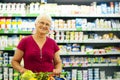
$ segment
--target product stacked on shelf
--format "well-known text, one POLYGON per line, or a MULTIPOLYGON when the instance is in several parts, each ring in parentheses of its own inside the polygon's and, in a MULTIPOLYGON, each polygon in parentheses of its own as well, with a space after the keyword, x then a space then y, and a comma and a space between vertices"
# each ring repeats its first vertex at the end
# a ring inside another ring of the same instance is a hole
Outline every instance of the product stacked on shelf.
POLYGON ((68 20, 70 19, 66 20, 60 19, 55 19, 53 20, 54 22, 53 21, 54 25, 53 25, 55 30, 61 30, 59 29, 64 30, 68 30, 66 29, 75 30, 80 30, 78 29, 84 30, 88 30, 92 31, 97 30, 106 30, 104 31, 111 30, 119 30, 120 29, 119 25, 120 25, 119 19, 112 19, 108 20, 100 18, 99 20, 98 18, 91 22, 87 21, 90 19, 84 18, 75 18, 73 19, 72 19, 68 20))
POLYGON ((89 3, 89 5, 64 5, 66 4, 62 5, 59 5, 56 3, 40 4, 39 2, 33 3, 35 2, 28 3, 30 4, 22 3, 0 3, 0 13, 3 13, 0 15, 4 14, 2 15, 8 15, 10 16, 15 15, 13 16, 17 15, 21 15, 25 16, 26 15, 31 16, 28 14, 39 14, 39 12, 46 12, 52 15, 57 16, 74 16, 78 15, 76 16, 83 15, 92 15, 93 17, 93 13, 95 15, 104 15, 108 16, 109 14, 113 16, 114 17, 113 15, 119 15, 120 13, 120 5, 119 7, 120 2, 114 1, 108 2, 98 3, 93 0, 93 2, 89 3))
POLYGON ((27 35, 18 35, 20 36, 14 35, 11 36, 3 35, 1 36, 0 37, 0 50, 15 50, 16 48, 16 47, 21 39, 27 35))
MULTIPOLYGON (((83 19, 79 18, 75 18, 77 19, 67 20, 65 21, 61 19, 53 19, 53 24, 51 28, 51 30, 54 30, 50 33, 50 37, 54 39, 58 42, 62 41, 63 42, 85 42, 87 39, 87 42, 92 40, 93 42, 93 40, 97 40, 97 42, 100 41, 107 41, 109 40, 111 42, 119 42, 119 38, 116 34, 115 31, 119 31, 120 31, 120 26, 119 26, 120 24, 119 19, 106 21, 107 20, 101 19, 96 19, 95 22, 89 22, 88 23, 87 18, 83 19), (105 32, 102 34, 100 34, 97 32, 94 31, 103 31, 105 32), (86 33, 85 31, 93 31, 95 32, 90 32, 86 33), (108 31, 114 31, 114 32, 107 32, 108 31), (105 33, 106 30, 107 33, 105 33)), ((34 22, 35 19, 24 19, 20 18, 10 19, 10 18, 8 19, 4 17, 3 16, 0 20, 0 33, 6 33, 4 34, 11 33, 15 33, 13 34, 18 33, 18 34, 20 33, 24 34, 28 33, 29 34, 34 33, 34 27, 35 29, 34 22)))
POLYGON ((19 73, 12 68, 11 65, 11 61, 13 57, 11 53, 7 52, 4 52, 0 51, 0 80, 18 80, 19 78, 19 73))
POLYGON ((65 45, 59 45, 59 46, 61 50, 61 55, 74 55, 74 54, 78 55, 76 54, 80 55, 78 54, 85 55, 85 54, 88 55, 108 55, 112 54, 110 55, 119 54, 120 52, 120 47, 110 46, 105 47, 95 48, 91 45, 89 46, 81 45, 74 43, 72 44, 68 43, 65 45))
POLYGON ((119 35, 115 35, 117 34, 113 32, 107 32, 109 33, 104 32, 101 34, 98 33, 100 32, 92 32, 88 31, 90 32, 75 31, 76 32, 72 31, 60 31, 54 32, 55 31, 51 32, 49 36, 54 39, 59 43, 61 42, 64 43, 71 43, 69 42, 78 43, 76 42, 80 43, 84 42, 82 43, 87 43, 91 42, 96 43, 102 42, 103 43, 109 43, 107 42, 111 43, 115 43, 120 42, 120 40, 118 36, 119 35))
POLYGON ((32 33, 32 31, 33 31, 35 26, 34 25, 34 20, 36 19, 30 19, 26 18, 28 19, 16 18, 15 19, 11 18, 1 17, 0 20, 0 32, 9 33, 21 33, 25 31, 29 32, 27 33, 32 33))
POLYGON ((66 78, 67 80, 119 80, 120 77, 119 76, 120 72, 114 72, 113 76, 107 76, 105 70, 101 70, 98 68, 89 68, 87 69, 79 70, 75 69, 71 69, 73 70, 67 72, 68 74, 66 78), (112 78, 114 75, 114 79, 112 78), (106 78, 107 78, 108 79, 106 79, 106 78))
POLYGON ((0 80, 18 80, 19 78, 19 73, 14 70, 13 69, 10 65, 10 61, 12 57, 17 44, 18 44, 19 40, 23 37, 34 33, 34 22, 35 18, 39 13, 40 12, 44 13, 45 12, 49 13, 52 16, 53 20, 53 24, 51 27, 51 31, 49 35, 47 35, 54 39, 55 39, 59 46, 61 50, 61 56, 63 64, 63 71, 65 71, 69 74, 66 75, 67 80, 119 80, 120 70, 119 68, 120 64, 120 33, 120 2, 115 1, 107 2, 94 2, 96 0, 92 0, 94 1, 86 5, 78 4, 80 5, 59 5, 56 3, 40 4, 39 2, 26 4, 28 3, 0 3, 0 51, 2 51, 0 55, 0 80))
POLYGON ((109 57, 105 58, 101 57, 94 57, 90 58, 84 57, 76 57, 72 56, 68 58, 62 58, 63 62, 63 65, 65 68, 70 67, 95 67, 93 66, 97 67, 108 66, 119 66, 120 65, 119 61, 120 62, 119 58, 120 60, 120 57, 109 57))

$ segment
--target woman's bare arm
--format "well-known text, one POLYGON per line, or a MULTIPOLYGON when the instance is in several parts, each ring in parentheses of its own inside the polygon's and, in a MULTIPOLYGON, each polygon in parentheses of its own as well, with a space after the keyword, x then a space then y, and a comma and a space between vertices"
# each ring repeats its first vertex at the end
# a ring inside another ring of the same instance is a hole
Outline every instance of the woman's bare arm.
POLYGON ((20 64, 23 57, 24 52, 22 50, 18 49, 16 49, 15 53, 11 62, 13 68, 21 73, 23 73, 27 70, 20 64))
POLYGON ((59 54, 60 52, 60 50, 56 52, 54 57, 54 61, 55 69, 54 68, 53 73, 58 74, 60 74, 62 71, 62 62, 59 54))

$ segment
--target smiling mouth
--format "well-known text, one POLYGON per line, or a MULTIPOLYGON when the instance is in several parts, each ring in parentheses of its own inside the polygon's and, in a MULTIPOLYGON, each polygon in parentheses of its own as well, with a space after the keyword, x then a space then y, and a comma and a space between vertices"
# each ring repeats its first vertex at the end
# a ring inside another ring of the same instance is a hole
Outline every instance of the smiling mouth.
POLYGON ((42 28, 39 29, 46 30, 48 29, 42 28))
POLYGON ((44 28, 40 28, 41 30, 46 32, 47 33, 48 33, 48 29, 44 28))

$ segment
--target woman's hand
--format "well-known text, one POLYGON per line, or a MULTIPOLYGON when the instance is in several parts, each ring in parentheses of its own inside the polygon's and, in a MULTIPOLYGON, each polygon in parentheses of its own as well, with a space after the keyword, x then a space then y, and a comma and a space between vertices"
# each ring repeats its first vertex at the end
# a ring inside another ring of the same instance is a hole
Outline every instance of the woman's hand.
POLYGON ((59 76, 61 74, 61 70, 59 69, 53 69, 53 74, 59 76))
POLYGON ((22 74, 26 71, 28 70, 24 68, 22 68, 22 69, 18 71, 22 74))

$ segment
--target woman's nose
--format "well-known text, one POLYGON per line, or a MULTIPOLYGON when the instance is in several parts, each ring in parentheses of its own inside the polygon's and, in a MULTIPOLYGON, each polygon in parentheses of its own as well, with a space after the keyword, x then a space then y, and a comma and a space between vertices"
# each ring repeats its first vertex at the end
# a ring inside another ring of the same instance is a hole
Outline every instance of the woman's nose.
POLYGON ((46 24, 44 22, 43 27, 46 27, 46 24))
POLYGON ((46 28, 46 25, 44 23, 43 28, 46 28))

